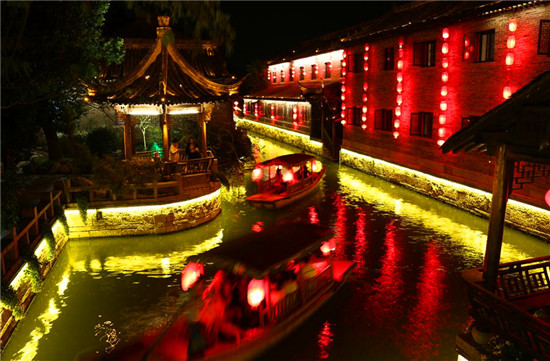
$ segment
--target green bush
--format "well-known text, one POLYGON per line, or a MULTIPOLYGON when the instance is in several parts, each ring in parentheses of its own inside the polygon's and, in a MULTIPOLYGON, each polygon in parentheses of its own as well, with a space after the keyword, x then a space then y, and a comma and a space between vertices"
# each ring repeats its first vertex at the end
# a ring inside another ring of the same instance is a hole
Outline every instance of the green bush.
POLYGON ((42 235, 45 240, 48 247, 48 251, 47 256, 48 261, 52 260, 54 256, 56 247, 56 243, 54 235, 52 230, 50 226, 47 222, 42 219, 39 221, 39 225, 40 231, 42 235))
POLYGON ((111 157, 105 156, 93 166, 93 177, 95 184, 101 187, 112 190, 116 195, 120 195, 131 190, 131 185, 142 185, 148 182, 152 182, 158 175, 154 162, 149 159, 139 158, 135 158, 131 160, 125 161, 116 160, 111 157))
POLYGON ((31 284, 31 288, 32 292, 37 293, 41 291, 42 287, 41 265, 38 259, 33 255, 28 255, 22 258, 28 265, 25 270, 24 274, 29 280, 31 284))
POLYGON ((69 227, 68 223, 63 207, 58 203, 54 203, 54 211, 57 218, 63 226, 65 231, 65 235, 69 235, 69 227))
POLYGON ((0 299, 2 307, 3 307, 11 311, 15 319, 17 320, 21 319, 23 315, 23 311, 20 306, 19 299, 17 293, 12 286, 4 282, 1 285, 1 299, 0 299))
POLYGON ((78 210, 79 208, 79 213, 84 224, 87 224, 87 212, 89 205, 89 204, 86 192, 81 192, 77 194, 76 199, 78 210))
POLYGON ((92 153, 100 157, 104 155, 112 155, 116 150, 121 149, 120 138, 117 132, 113 129, 105 127, 101 127, 93 130, 88 134, 86 139, 86 143, 92 153))
POLYGON ((73 172, 78 173, 90 173, 92 169, 92 165, 96 159, 86 144, 77 140, 80 138, 70 138, 66 137, 61 139, 61 145, 63 153, 64 154, 72 158, 72 162, 73 172))

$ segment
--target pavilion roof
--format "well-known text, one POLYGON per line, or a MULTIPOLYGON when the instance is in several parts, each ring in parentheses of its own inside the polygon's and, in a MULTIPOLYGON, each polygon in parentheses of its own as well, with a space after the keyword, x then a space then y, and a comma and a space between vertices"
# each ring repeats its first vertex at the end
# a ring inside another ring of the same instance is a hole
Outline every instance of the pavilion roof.
POLYGON ((104 68, 100 75, 94 83, 86 84, 90 96, 97 102, 110 102, 116 104, 165 104, 170 105, 188 103, 193 104, 223 100, 236 93, 242 81, 238 81, 225 69, 225 62, 214 43, 207 41, 182 40, 174 41, 172 36, 165 36, 173 31, 165 23, 157 28, 157 39, 125 39, 126 56, 121 65, 114 64, 104 68))
POLYGON ((515 93, 507 100, 485 114, 476 122, 454 134, 441 147, 444 153, 452 151, 454 153, 461 151, 486 151, 490 154, 494 154, 497 147, 503 144, 509 146, 512 155, 515 159, 550 164, 550 71, 542 74, 515 93))

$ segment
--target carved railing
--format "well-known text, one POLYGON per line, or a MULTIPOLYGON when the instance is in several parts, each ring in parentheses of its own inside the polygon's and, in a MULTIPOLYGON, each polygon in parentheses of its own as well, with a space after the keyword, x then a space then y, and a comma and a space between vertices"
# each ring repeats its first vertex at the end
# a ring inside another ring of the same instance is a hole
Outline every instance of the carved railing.
POLYGON ((33 209, 33 217, 25 227, 19 231, 14 227, 11 239, 7 238, 2 240, 1 262, 2 280, 8 280, 12 278, 22 264, 22 255, 20 253, 21 242, 29 249, 34 249, 42 237, 39 224, 41 219, 51 223, 56 217, 54 207, 55 203, 61 204, 61 199, 62 192, 58 190, 55 194, 49 193, 49 200, 47 204, 39 210, 36 206, 33 209), (5 261, 9 259, 9 266, 5 261))
POLYGON ((286 316, 290 314, 301 305, 301 301, 300 296, 298 291, 295 291, 287 295, 282 299, 272 306, 269 310, 269 315, 271 322, 277 322, 277 320, 285 318, 286 316))
POLYGON ((307 302, 310 298, 316 294, 323 288, 328 286, 332 284, 332 272, 331 267, 327 267, 320 273, 313 278, 309 280, 307 280, 303 286, 303 296, 304 302, 307 302))
POLYGON ((535 317, 534 313, 538 310, 550 307, 550 256, 522 261, 507 263, 500 265, 498 273, 498 284, 496 292, 491 292, 483 286, 481 274, 482 269, 469 270, 463 271, 463 277, 467 284, 473 317, 489 325, 495 330, 514 340, 526 351, 538 359, 545 360, 550 359, 550 321, 535 317))

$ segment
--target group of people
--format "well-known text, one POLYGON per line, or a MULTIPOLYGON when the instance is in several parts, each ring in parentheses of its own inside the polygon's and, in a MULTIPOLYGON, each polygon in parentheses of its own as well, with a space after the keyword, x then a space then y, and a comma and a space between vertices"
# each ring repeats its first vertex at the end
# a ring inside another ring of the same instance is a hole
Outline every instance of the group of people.
POLYGON ((200 149, 197 145, 195 140, 193 137, 189 137, 186 147, 182 149, 180 148, 178 139, 173 139, 169 150, 169 154, 168 161, 173 162, 177 162, 181 160, 181 153, 185 153, 188 159, 197 159, 201 157, 200 149))

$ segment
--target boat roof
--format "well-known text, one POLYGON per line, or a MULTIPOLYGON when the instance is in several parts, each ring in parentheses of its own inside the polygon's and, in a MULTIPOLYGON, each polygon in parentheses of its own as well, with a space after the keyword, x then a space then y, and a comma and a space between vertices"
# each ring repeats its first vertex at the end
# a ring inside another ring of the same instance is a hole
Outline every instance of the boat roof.
POLYGON ((236 273, 242 272, 256 278, 261 278, 285 265, 292 260, 301 258, 320 246, 325 237, 331 233, 331 229, 319 225, 293 222, 275 225, 258 232, 253 232, 232 241, 226 241, 218 247, 196 256, 190 257, 189 261, 200 262, 213 262, 216 267, 230 269, 236 273))
POLYGON ((273 165, 294 166, 302 164, 312 160, 316 160, 314 156, 303 153, 296 153, 292 154, 289 154, 277 157, 263 162, 257 165, 260 167, 268 167, 273 165))

